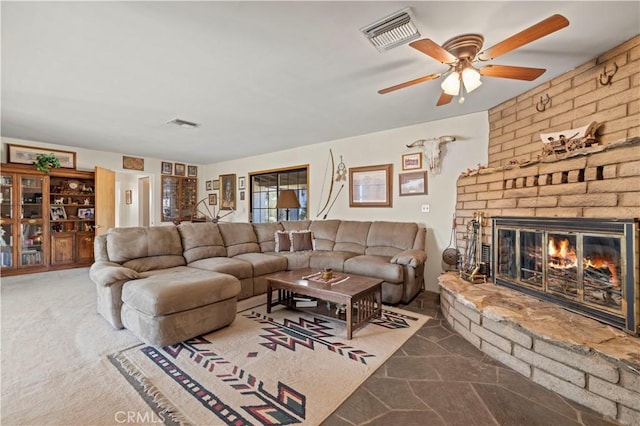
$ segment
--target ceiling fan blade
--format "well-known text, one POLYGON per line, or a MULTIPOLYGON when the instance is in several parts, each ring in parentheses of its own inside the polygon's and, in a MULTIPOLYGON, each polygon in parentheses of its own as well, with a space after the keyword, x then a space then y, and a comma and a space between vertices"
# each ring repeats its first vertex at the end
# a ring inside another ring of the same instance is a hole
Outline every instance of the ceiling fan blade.
POLYGON ((569 21, 562 15, 556 14, 510 37, 478 54, 477 58, 482 61, 494 59, 511 51, 561 29, 569 25, 569 21))
POLYGON ((377 91, 380 94, 384 94, 400 89, 411 86, 416 84, 435 79, 441 76, 441 74, 432 74, 406 82, 377 91))
POLYGON ((446 94, 443 90, 436 104, 436 106, 439 106, 444 105, 450 103, 454 96, 446 94))
POLYGON ((436 43, 429 39, 423 39, 412 42, 408 45, 412 47, 444 64, 450 64, 456 62, 457 58, 446 50, 436 43))
POLYGON ((488 65, 479 69, 480 74, 484 76, 514 79, 531 81, 536 79, 546 71, 546 69, 514 66, 496 65, 488 65))

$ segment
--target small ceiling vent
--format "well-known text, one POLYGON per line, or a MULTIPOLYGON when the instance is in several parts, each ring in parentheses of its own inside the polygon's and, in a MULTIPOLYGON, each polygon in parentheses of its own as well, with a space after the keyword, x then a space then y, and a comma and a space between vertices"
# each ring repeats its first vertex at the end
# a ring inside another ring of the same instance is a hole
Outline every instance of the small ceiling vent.
POLYGON ((379 20, 365 27, 360 30, 371 43, 381 52, 386 51, 419 38, 420 34, 415 24, 415 18, 410 7, 400 11, 379 20))

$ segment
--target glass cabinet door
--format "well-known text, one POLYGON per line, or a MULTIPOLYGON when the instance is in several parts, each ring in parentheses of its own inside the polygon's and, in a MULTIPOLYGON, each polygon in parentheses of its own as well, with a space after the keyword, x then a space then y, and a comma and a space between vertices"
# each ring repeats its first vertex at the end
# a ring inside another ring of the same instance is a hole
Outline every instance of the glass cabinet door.
POLYGON ((0 266, 3 268, 10 268, 15 266, 13 258, 14 224, 14 177, 11 175, 1 175, 0 178, 0 266))
POLYGON ((197 201, 197 179, 193 178, 187 178, 182 180, 181 197, 180 212, 180 216, 182 220, 191 220, 192 218, 197 201))
POLYGON ((43 220, 43 190, 45 178, 36 176, 22 176, 20 179, 20 230, 21 244, 19 256, 20 266, 45 265, 44 249, 43 220))
POLYGON ((162 179, 162 221, 171 221, 179 218, 179 209, 178 205, 179 201, 179 179, 175 177, 163 176, 162 179))

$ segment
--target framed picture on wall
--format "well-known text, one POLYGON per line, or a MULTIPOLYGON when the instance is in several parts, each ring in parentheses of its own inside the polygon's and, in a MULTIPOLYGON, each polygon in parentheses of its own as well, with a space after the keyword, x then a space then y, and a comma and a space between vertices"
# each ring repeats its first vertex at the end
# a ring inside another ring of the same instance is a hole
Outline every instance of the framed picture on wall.
POLYGON ((399 196, 414 195, 423 195, 427 194, 427 173, 423 171, 414 172, 399 174, 399 196))
POLYGON ((402 155, 402 170, 413 170, 418 169, 416 170, 422 169, 422 152, 413 153, 407 154, 402 155))
POLYGON ((124 169, 143 171, 144 169, 144 159, 139 157, 123 156, 123 162, 122 160, 123 168, 124 169))
POLYGON ((181 163, 175 163, 175 175, 180 176, 185 176, 186 171, 186 167, 185 164, 181 163))
POLYGON ((217 205, 217 194, 210 194, 209 193, 208 198, 209 205, 217 205))
POLYGON ((7 144, 7 160, 9 163, 26 164, 31 165, 36 159, 39 154, 52 154, 59 160, 61 169, 62 168, 76 169, 76 153, 68 151, 55 150, 47 148, 42 148, 11 144, 7 144))
POLYGON ((209 180, 205 182, 206 191, 212 191, 212 181, 209 180))
POLYGON ((171 175, 173 171, 173 166, 171 162, 167 162, 163 161, 161 164, 161 173, 171 175))
POLYGON ((244 190, 245 188, 246 182, 245 177, 239 177, 238 180, 238 189, 240 190, 244 190))
POLYGON ((197 177, 197 166, 195 166, 189 165, 187 169, 187 176, 192 177, 197 177))
POLYGON ((227 174, 225 175, 220 175, 219 179, 221 188, 220 191, 220 196, 221 200, 220 205, 220 210, 236 210, 236 174, 227 174))
POLYGON ((212 190, 219 190, 220 188, 220 181, 218 180, 212 180, 212 190))
POLYGON ((380 165, 363 167, 353 167, 349 169, 350 193, 350 198, 349 203, 350 207, 392 207, 392 184, 393 164, 380 165))

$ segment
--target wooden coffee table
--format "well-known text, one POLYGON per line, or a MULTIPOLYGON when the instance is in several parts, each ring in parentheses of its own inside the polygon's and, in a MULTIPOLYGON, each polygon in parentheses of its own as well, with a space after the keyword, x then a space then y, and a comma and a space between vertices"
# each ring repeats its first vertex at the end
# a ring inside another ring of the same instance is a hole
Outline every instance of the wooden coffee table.
POLYGON ((347 339, 351 339, 353 331, 366 323, 372 318, 380 316, 382 307, 381 286, 382 280, 373 278, 338 272, 334 276, 348 279, 333 284, 316 281, 311 278, 307 279, 302 278, 320 271, 309 269, 279 272, 266 277, 268 285, 267 292, 267 313, 271 312, 272 307, 279 304, 298 310, 312 313, 319 316, 334 320, 345 322, 347 339), (320 299, 315 307, 297 307, 294 298, 298 296, 320 299), (337 312, 337 304, 346 305, 344 312, 337 312), (272 294, 273 290, 278 290, 278 300, 272 300, 272 294))

